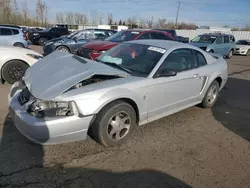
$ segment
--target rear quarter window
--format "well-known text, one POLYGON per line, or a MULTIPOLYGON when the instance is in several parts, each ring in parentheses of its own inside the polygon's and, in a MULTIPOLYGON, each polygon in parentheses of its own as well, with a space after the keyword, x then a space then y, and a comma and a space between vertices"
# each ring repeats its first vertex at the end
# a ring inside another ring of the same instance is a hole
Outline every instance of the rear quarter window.
POLYGON ((12 30, 12 34, 15 35, 19 34, 19 31, 15 29, 10 29, 12 30))

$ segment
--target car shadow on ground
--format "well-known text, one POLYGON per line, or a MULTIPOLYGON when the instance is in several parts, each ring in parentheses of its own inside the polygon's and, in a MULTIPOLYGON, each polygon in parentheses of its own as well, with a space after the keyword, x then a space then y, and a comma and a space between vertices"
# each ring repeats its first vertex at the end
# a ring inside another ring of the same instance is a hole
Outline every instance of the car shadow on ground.
POLYGON ((80 168, 68 168, 62 165, 59 165, 51 167, 45 167, 43 163, 44 153, 43 146, 33 143, 20 134, 14 125, 9 115, 8 115, 4 123, 3 132, 0 148, 0 187, 51 187, 49 188, 57 187, 61 188, 72 187, 101 188, 141 188, 145 187, 156 188, 190 188, 190 186, 180 180, 169 175, 155 170, 147 170, 118 173, 98 169, 80 168))
MULTIPOLYGON (((221 92, 218 100, 212 110, 213 115, 217 121, 218 121, 225 127, 246 140, 250 142, 250 86, 250 81, 236 78, 229 78, 225 87, 221 92)), ((230 76, 240 74, 245 71, 237 72, 228 75, 230 76)))

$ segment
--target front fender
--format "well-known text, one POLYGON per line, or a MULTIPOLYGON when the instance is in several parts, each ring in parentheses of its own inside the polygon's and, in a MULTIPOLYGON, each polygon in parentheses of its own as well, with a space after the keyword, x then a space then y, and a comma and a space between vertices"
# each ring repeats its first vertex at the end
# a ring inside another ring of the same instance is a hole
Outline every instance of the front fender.
POLYGON ((140 118, 144 119, 145 118, 141 117, 142 114, 146 114, 147 106, 146 107, 146 102, 144 99, 143 95, 140 94, 128 89, 123 89, 125 88, 117 89, 118 88, 111 90, 102 95, 101 95, 97 98, 85 98, 87 99, 79 100, 77 102, 78 107, 79 105, 80 110, 83 115, 89 115, 96 114, 105 106, 111 102, 116 100, 125 98, 134 101, 138 108, 140 116, 140 118))

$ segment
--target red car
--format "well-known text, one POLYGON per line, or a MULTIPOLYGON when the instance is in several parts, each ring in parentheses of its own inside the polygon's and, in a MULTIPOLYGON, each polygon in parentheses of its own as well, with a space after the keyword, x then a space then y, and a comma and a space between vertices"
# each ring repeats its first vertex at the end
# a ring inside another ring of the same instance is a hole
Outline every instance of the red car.
POLYGON ((123 30, 119 32, 118 32, 102 41, 95 41, 89 42, 80 47, 77 51, 77 55, 81 56, 82 57, 94 60, 103 53, 108 50, 122 42, 124 42, 132 40, 151 39, 170 40, 174 40, 174 38, 168 32, 156 30, 123 30))

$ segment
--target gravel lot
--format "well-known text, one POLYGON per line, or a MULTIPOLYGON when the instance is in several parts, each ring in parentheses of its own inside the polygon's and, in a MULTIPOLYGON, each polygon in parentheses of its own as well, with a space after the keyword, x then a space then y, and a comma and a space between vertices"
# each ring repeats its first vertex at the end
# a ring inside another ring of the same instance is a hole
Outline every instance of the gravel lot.
MULTIPOLYGON (((5 84, 0 86, 1 99, 0 106, 1 135, 2 139, 0 147, 0 187, 43 187, 50 188, 55 187, 108 188, 123 187, 178 188, 190 187, 205 188, 245 188, 250 187, 250 64, 250 57, 243 57, 235 56, 228 61, 230 77, 226 86, 221 93, 220 98, 215 107, 211 109, 202 109, 197 106, 138 128, 129 142, 123 146, 112 148, 105 148, 90 140, 66 144, 50 146, 40 146, 29 141, 17 131, 8 115, 7 96, 9 85, 5 84)), ((42 53, 41 47, 30 47, 42 53)))

